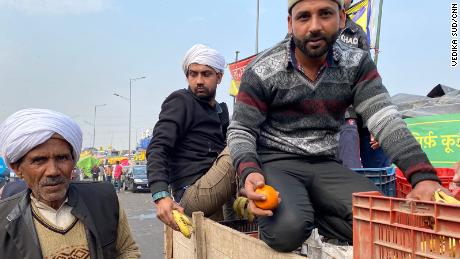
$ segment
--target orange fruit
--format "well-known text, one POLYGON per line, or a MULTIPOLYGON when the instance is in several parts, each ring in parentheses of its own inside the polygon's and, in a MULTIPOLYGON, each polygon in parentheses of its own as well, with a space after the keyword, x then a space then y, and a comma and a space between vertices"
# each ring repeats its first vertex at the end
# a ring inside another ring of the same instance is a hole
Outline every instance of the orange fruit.
POLYGON ((258 188, 254 191, 259 194, 265 195, 266 199, 262 201, 254 201, 255 205, 259 208, 266 210, 271 210, 275 209, 278 205, 278 194, 276 190, 271 186, 267 185, 262 186, 264 187, 258 188))

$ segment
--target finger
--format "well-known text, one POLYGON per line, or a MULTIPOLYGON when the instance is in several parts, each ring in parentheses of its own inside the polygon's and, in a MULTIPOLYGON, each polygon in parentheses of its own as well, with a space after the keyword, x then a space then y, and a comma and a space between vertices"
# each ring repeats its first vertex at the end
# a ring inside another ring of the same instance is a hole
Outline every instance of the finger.
POLYGON ((413 194, 413 192, 410 192, 406 197, 406 199, 413 200, 420 200, 420 196, 419 198, 418 195, 413 194))
POLYGON ((255 187, 253 183, 249 181, 246 181, 245 184, 244 188, 246 192, 250 191, 254 191, 255 189, 255 187))
POLYGON ((273 214, 274 213, 270 210, 264 210, 257 207, 254 203, 255 202, 249 201, 249 208, 254 215, 261 216, 272 216, 273 214))
POLYGON ((246 179, 255 186, 255 188, 263 187, 265 184, 265 182, 263 176, 259 173, 255 173, 257 174, 251 175, 253 176, 246 179))
POLYGON ((183 214, 185 213, 185 209, 178 204, 179 203, 174 202, 173 205, 173 209, 176 209, 177 210, 183 214))
POLYGON ((262 201, 266 200, 266 196, 265 195, 256 193, 257 192, 247 190, 247 197, 249 200, 253 200, 262 201))
POLYGON ((167 221, 169 226, 175 230, 178 231, 180 230, 176 222, 175 221, 171 210, 171 213, 168 213, 167 216, 167 221))
POLYGON ((256 184, 255 182, 255 187, 258 188, 262 188, 265 184, 266 183, 262 180, 257 180, 256 184))
POLYGON ((161 213, 163 214, 158 213, 160 214, 157 214, 157 218, 161 221, 166 225, 170 227, 175 230, 177 230, 172 222, 170 221, 166 215, 167 214, 161 213))

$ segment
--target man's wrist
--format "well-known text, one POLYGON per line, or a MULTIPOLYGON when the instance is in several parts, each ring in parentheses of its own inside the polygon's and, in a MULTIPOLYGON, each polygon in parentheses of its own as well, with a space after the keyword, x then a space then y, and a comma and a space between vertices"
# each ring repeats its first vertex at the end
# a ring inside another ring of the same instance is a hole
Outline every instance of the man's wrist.
POLYGON ((412 174, 410 177, 410 182, 413 188, 419 183, 423 181, 435 181, 441 184, 441 182, 438 176, 433 172, 419 172, 412 174))
POLYGON ((152 193, 152 198, 155 203, 156 203, 162 199, 167 197, 171 197, 170 193, 167 191, 159 191, 161 192, 157 192, 153 194, 152 193))

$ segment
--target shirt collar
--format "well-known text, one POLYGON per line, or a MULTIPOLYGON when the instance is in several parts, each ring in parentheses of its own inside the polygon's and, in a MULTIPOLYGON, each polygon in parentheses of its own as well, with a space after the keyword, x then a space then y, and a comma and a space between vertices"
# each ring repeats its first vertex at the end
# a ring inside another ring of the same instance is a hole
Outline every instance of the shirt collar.
POLYGON ((68 197, 66 197, 66 198, 59 208, 56 210, 53 208, 35 198, 31 192, 30 196, 31 200, 35 205, 38 209, 42 209, 43 210, 57 212, 63 208, 65 206, 70 206, 66 203, 68 202, 68 197))

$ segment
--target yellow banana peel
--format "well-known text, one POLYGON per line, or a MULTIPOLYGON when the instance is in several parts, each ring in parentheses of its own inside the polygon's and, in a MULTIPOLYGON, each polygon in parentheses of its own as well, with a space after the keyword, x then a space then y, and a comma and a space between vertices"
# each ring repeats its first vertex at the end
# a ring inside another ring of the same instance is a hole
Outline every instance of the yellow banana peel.
POLYGON ((239 198, 241 197, 239 197, 235 199, 233 203, 233 206, 232 207, 236 214, 237 213, 238 215, 238 206, 239 198))
POLYGON ((180 231, 185 237, 190 238, 193 231, 192 223, 191 222, 189 218, 185 215, 176 210, 174 210, 172 211, 173 217, 174 219, 180 230, 180 231))
POLYGON ((240 219, 244 218, 245 208, 248 202, 248 199, 245 197, 240 196, 234 201, 233 205, 233 209, 236 213, 239 219, 240 217, 240 219))
POLYGON ((254 215, 249 207, 248 205, 245 211, 245 215, 248 221, 252 223, 254 221, 255 217, 254 215))
POLYGON ((241 218, 244 218, 245 214, 245 207, 247 206, 248 202, 249 202, 247 198, 243 197, 242 196, 239 202, 238 207, 239 211, 238 214, 241 215, 241 218))
POLYGON ((434 194, 434 200, 437 202, 448 204, 453 204, 460 205, 460 201, 458 200, 454 197, 447 194, 444 191, 440 190, 436 190, 434 194))
POLYGON ((239 219, 246 219, 250 222, 253 222, 255 217, 248 205, 249 205, 249 200, 245 197, 240 196, 234 201, 233 205, 233 209, 236 213, 239 219))

